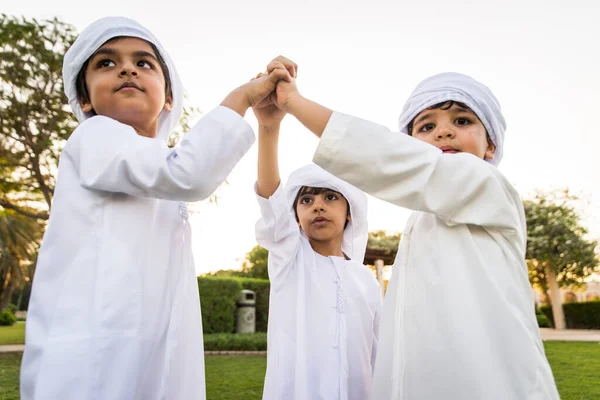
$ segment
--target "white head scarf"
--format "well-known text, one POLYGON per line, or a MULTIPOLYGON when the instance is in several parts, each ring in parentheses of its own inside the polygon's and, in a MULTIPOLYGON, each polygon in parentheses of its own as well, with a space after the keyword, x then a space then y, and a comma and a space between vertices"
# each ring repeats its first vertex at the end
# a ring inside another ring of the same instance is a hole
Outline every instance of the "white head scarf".
POLYGON ((342 245, 342 251, 353 260, 362 263, 365 255, 368 237, 367 212, 367 197, 363 192, 346 182, 341 180, 327 172, 315 164, 310 164, 295 171, 290 175, 285 189, 287 198, 293 214, 294 201, 301 187, 306 186, 331 189, 340 193, 345 197, 348 202, 350 209, 351 220, 345 228, 342 245))
POLYGON ((506 123, 501 112, 500 104, 489 88, 469 76, 457 73, 448 72, 432 76, 419 83, 406 103, 399 119, 399 131, 408 134, 408 125, 420 112, 434 105, 451 100, 463 103, 469 107, 477 116, 484 126, 496 148, 494 158, 487 161, 497 166, 503 157, 503 146, 506 123))
POLYGON ((183 111, 183 87, 174 65, 167 53, 152 33, 135 21, 124 17, 105 17, 94 22, 83 30, 74 43, 65 54, 63 65, 63 71, 64 89, 70 105, 80 123, 93 115, 82 111, 77 97, 76 84, 77 76, 83 65, 101 46, 109 40, 116 37, 133 37, 142 39, 155 45, 166 64, 170 75, 173 99, 172 111, 162 110, 159 119, 157 137, 166 141, 169 135, 179 121, 183 111))

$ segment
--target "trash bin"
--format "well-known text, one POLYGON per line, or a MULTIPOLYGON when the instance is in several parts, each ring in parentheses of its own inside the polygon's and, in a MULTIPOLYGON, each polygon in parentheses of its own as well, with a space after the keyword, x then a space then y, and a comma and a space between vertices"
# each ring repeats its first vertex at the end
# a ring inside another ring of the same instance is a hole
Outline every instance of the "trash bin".
POLYGON ((255 292, 250 290, 242 290, 238 298, 237 305, 237 316, 236 333, 254 333, 255 331, 256 320, 255 315, 255 307, 256 301, 255 292))

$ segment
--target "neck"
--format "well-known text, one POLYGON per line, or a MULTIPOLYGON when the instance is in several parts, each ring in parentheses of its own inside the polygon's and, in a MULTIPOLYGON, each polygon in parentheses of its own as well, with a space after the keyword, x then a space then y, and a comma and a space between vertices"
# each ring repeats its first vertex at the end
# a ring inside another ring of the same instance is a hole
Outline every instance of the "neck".
POLYGON ((138 135, 150 138, 152 138, 156 137, 157 131, 157 122, 154 122, 149 124, 144 124, 126 123, 129 125, 135 130, 138 135))
POLYGON ((145 137, 152 138, 156 137, 158 128, 158 117, 152 120, 148 121, 148 119, 138 115, 129 115, 124 113, 113 117, 112 118, 124 124, 131 126, 139 136, 143 136, 145 137))
POLYGON ((324 241, 320 241, 313 239, 309 238, 309 242, 313 250, 319 254, 325 257, 333 256, 344 257, 342 250, 342 243, 343 235, 329 240, 324 241))

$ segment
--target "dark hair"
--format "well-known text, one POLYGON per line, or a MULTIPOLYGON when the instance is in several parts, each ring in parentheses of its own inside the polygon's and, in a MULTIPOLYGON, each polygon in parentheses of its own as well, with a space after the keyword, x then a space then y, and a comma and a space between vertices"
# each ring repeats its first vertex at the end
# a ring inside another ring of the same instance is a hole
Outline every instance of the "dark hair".
MULTIPOLYGON (((318 195, 324 192, 333 192, 340 195, 346 201, 347 207, 347 216, 351 216, 350 210, 350 206, 348 201, 343 194, 337 191, 331 189, 319 187, 302 186, 299 190, 294 200, 293 206, 295 217, 297 222, 299 222, 299 218, 297 212, 297 205, 299 200, 301 196, 308 194, 313 195, 318 195)), ((348 225, 349 221, 346 220, 344 228, 348 225)))
MULTIPOLYGON (((76 82, 76 91, 78 100, 89 103, 90 102, 90 98, 85 78, 86 71, 90 61, 95 53, 85 61, 77 75, 76 82)), ((148 42, 155 54, 164 77, 165 83, 165 96, 172 96, 172 85, 168 68, 164 60, 157 47, 152 43, 148 42)), ((107 41, 102 45, 125 38, 128 36, 118 36, 107 41)), ((96 113, 92 110, 94 114, 96 113)))
MULTIPOLYGON (((464 103, 452 100, 449 100, 444 102, 438 103, 427 108, 429 110, 437 109, 448 110, 454 106, 455 104, 460 107, 467 109, 473 112, 477 118, 481 121, 472 109, 465 104, 464 103)), ((407 126, 408 133, 411 137, 412 135, 413 126, 414 122, 414 117, 407 126)), ((488 144, 493 145, 494 144, 486 128, 486 137, 488 144)))

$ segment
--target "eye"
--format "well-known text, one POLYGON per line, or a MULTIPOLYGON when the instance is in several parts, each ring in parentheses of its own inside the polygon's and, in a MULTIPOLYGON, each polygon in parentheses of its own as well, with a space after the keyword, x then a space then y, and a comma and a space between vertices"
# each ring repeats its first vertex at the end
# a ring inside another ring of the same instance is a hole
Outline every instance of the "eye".
POLYGON ((433 123, 427 123, 429 124, 424 124, 424 125, 420 127, 419 132, 427 132, 433 130, 435 126, 433 123))
POLYGON ((104 59, 100 61, 97 63, 98 67, 103 68, 112 67, 116 65, 112 60, 108 59, 104 59))
POLYGON ((463 117, 460 117, 456 119, 455 122, 457 125, 467 125, 471 123, 471 120, 467 118, 463 117))
POLYGON ((153 64, 146 60, 140 60, 137 64, 137 66, 144 68, 151 69, 153 68, 153 64))
POLYGON ((328 193, 330 194, 326 194, 325 199, 329 201, 337 200, 338 198, 338 196, 337 195, 333 193, 328 193))
POLYGON ((310 204, 312 202, 312 198, 308 196, 307 196, 300 198, 300 204, 310 204))

